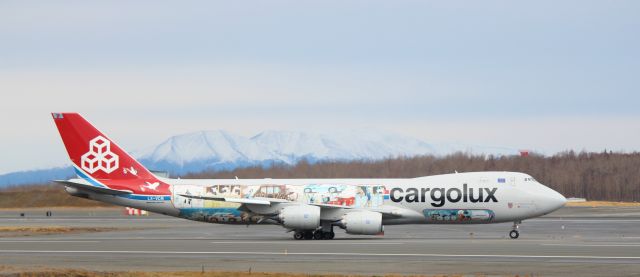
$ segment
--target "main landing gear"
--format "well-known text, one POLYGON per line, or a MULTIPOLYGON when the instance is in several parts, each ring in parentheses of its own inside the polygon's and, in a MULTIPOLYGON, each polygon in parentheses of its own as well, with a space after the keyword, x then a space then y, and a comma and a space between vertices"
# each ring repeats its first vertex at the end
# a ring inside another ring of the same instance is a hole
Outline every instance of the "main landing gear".
POLYGON ((518 221, 514 222, 512 229, 509 234, 510 238, 513 239, 517 239, 519 237, 519 233, 518 228, 519 228, 519 224, 521 224, 521 221, 518 221))
POLYGON ((313 240, 311 239, 320 240, 330 240, 334 238, 336 234, 332 231, 326 232, 321 230, 317 230, 315 231, 296 231, 292 237, 296 240, 313 240))

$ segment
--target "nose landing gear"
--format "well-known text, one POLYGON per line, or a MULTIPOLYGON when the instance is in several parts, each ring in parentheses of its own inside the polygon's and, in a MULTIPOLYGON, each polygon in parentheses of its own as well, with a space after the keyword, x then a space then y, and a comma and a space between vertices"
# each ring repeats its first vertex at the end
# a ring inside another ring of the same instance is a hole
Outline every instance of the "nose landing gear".
POLYGON ((518 228, 519 228, 519 224, 521 224, 521 221, 518 221, 514 222, 512 229, 509 233, 510 238, 513 239, 517 239, 519 237, 519 233, 518 228))

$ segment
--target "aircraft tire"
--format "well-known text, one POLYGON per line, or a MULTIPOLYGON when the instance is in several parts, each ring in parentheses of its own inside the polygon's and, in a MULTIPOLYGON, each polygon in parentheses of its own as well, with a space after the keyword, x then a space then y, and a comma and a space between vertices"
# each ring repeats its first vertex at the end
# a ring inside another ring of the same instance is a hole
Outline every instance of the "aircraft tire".
POLYGON ((334 238, 335 237, 335 233, 333 232, 323 232, 323 239, 328 240, 330 240, 334 238))
POLYGON ((313 233, 313 238, 316 240, 322 240, 324 236, 324 232, 320 231, 317 231, 313 233))
POLYGON ((304 236, 302 232, 295 232, 293 236, 295 240, 300 240, 304 238, 304 236))
POLYGON ((313 232, 309 231, 305 231, 307 232, 304 232, 304 238, 305 240, 309 240, 313 239, 314 235, 313 232))
POLYGON ((519 231, 515 230, 512 230, 509 234, 510 238, 513 239, 517 239, 519 236, 519 231))

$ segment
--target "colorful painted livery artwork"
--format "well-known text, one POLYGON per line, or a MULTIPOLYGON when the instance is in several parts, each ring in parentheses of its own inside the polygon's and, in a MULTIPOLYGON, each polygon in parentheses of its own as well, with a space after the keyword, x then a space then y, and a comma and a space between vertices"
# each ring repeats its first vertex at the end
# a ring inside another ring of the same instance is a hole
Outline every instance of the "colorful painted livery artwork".
POLYGON ((348 185, 342 184, 338 185, 328 184, 311 184, 303 187, 303 192, 304 202, 308 204, 319 204, 340 206, 357 208, 374 207, 378 207, 383 204, 385 187, 384 186, 374 185, 348 185))
POLYGON ((232 184, 230 185, 220 184, 206 186, 194 185, 184 185, 175 187, 173 192, 174 198, 174 205, 178 208, 207 208, 230 207, 238 207, 238 204, 219 201, 197 199, 181 196, 186 195, 209 197, 223 197, 253 199, 254 198, 265 198, 285 200, 293 202, 300 201, 309 204, 322 204, 357 208, 372 207, 380 207, 388 197, 388 191, 384 186, 376 185, 356 185, 334 184, 311 184, 302 186, 275 184, 251 185, 244 185, 232 184))
POLYGON ((173 196, 174 207, 179 209, 182 217, 200 221, 222 223, 241 223, 261 221, 262 217, 258 216, 252 216, 248 213, 238 210, 241 204, 229 202, 191 198, 182 195, 213 197, 223 197, 251 199, 256 198, 278 199, 295 202, 299 201, 309 204, 317 204, 341 206, 352 208, 361 208, 378 207, 384 204, 384 200, 388 198, 388 191, 384 186, 376 185, 315 184, 301 186, 269 184, 257 185, 217 184, 215 185, 184 185, 174 187, 173 196))
MULTIPOLYGON (((180 216, 191 220, 215 223, 248 223, 252 220, 248 214, 242 212, 235 208, 180 208, 180 216)), ((256 222, 257 220, 252 221, 256 222)))
POLYGON ((423 212, 425 217, 428 221, 442 223, 472 223, 487 222, 491 221, 495 218, 495 214, 492 210, 480 209, 425 209, 423 212))

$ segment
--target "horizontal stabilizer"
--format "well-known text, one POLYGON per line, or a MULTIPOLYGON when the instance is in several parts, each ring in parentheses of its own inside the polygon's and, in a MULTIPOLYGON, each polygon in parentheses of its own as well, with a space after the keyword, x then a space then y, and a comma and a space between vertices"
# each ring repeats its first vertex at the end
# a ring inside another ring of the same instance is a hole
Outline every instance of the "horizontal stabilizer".
POLYGON ((67 186, 73 187, 78 189, 85 190, 98 193, 112 195, 120 195, 131 194, 132 192, 133 191, 120 190, 116 190, 107 188, 103 188, 84 184, 71 181, 63 180, 54 180, 53 182, 67 186))

